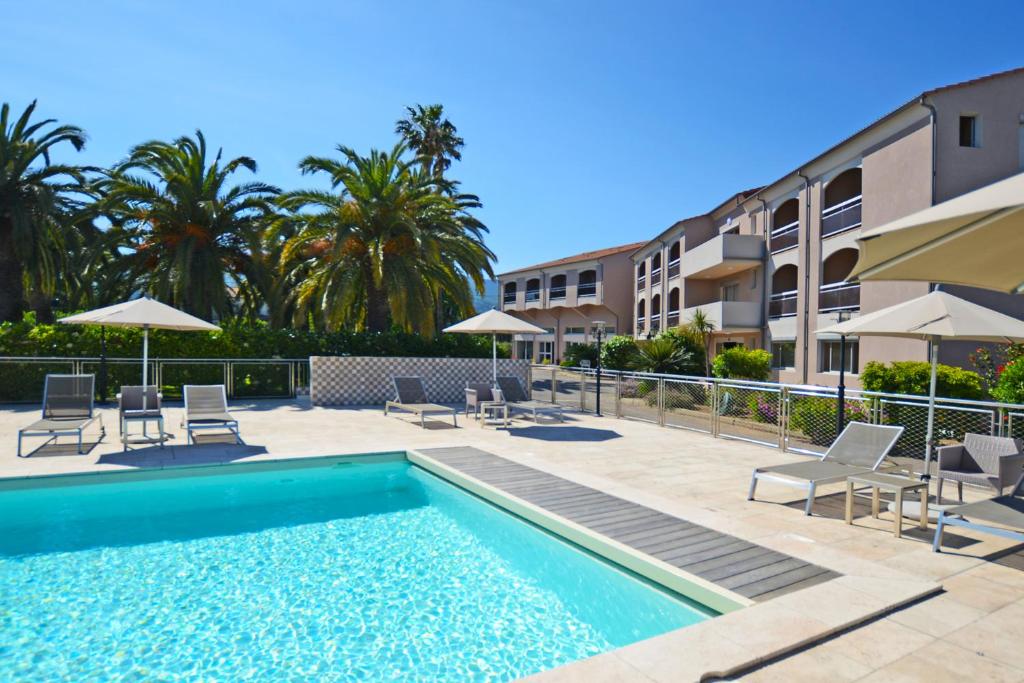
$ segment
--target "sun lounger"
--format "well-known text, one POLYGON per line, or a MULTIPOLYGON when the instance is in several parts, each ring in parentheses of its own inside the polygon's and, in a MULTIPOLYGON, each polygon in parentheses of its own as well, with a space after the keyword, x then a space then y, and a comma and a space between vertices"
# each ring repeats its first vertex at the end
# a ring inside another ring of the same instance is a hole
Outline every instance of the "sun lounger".
POLYGON ((226 391, 224 385, 184 385, 183 390, 185 407, 181 427, 186 429, 188 443, 194 443, 194 431, 209 429, 226 429, 235 436, 236 443, 241 444, 238 422, 227 410, 226 391))
POLYGON ((62 435, 72 435, 78 438, 77 451, 80 455, 83 451, 83 442, 82 438, 84 429, 98 420, 100 424, 100 441, 106 435, 101 415, 94 412, 94 375, 67 375, 51 374, 46 376, 41 419, 19 430, 18 435, 17 455, 22 458, 22 437, 27 436, 46 436, 53 440, 62 435))
POLYGON ((146 387, 138 386, 122 386, 117 396, 119 411, 119 431, 125 452, 129 444, 128 427, 133 422, 141 422, 143 427, 142 441, 148 443, 158 442, 163 449, 166 438, 164 431, 164 420, 161 408, 162 396, 155 385, 146 387), (146 422, 157 422, 158 435, 150 438, 146 431, 146 422))
POLYGON ((817 486, 845 481, 847 477, 876 470, 881 464, 904 430, 903 426, 889 426, 850 422, 820 460, 754 469, 747 500, 753 500, 758 481, 764 479, 774 481, 781 484, 807 490, 805 513, 810 516, 817 486))
POLYGON ((564 421, 562 406, 557 404, 531 400, 517 377, 511 376, 500 376, 495 379, 511 411, 517 411, 531 414, 535 423, 538 419, 538 414, 556 415, 560 421, 564 421))
POLYGON ((947 508, 940 511, 933 543, 933 552, 940 552, 945 526, 960 526, 1024 543, 1024 474, 1022 474, 1010 494, 978 502, 947 508))
POLYGON ((452 415, 453 423, 457 428, 457 412, 455 408, 429 402, 426 393, 421 377, 392 377, 396 393, 396 399, 385 403, 384 414, 388 415, 391 410, 407 411, 419 416, 421 427, 425 427, 425 417, 431 415, 452 415))

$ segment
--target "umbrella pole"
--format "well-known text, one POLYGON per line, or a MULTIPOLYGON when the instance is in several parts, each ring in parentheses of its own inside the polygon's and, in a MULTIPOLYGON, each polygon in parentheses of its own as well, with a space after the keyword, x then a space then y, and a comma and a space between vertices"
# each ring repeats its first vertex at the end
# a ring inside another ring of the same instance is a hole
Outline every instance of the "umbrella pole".
POLYGON ((931 357, 929 395, 926 436, 925 453, 925 468, 922 478, 926 480, 930 479, 930 463, 933 449, 934 431, 934 416, 936 396, 937 372, 937 368, 939 345, 939 337, 933 337, 931 341, 931 357))
MULTIPOLYGON (((143 350, 142 395, 142 410, 146 412, 147 408, 148 364, 148 326, 143 326, 143 350)), ((146 421, 144 418, 143 423, 143 435, 146 436, 146 421)))
POLYGON ((496 332, 492 336, 492 375, 493 387, 497 388, 496 376, 497 378, 497 361, 496 338, 496 332))

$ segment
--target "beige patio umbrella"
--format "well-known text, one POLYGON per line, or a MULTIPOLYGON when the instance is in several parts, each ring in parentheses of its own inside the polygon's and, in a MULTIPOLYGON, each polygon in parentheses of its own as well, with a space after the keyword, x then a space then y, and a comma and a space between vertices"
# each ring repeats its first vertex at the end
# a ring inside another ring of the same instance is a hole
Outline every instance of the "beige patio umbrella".
POLYGON ((885 336, 921 339, 931 342, 931 363, 924 474, 928 475, 932 449, 937 365, 940 340, 944 338, 994 342, 1024 341, 1024 321, 1012 317, 940 291, 935 292, 819 330, 817 334, 834 334, 850 336, 885 336))
MULTIPOLYGON (((185 331, 215 331, 221 329, 215 325, 147 297, 137 299, 58 319, 59 323, 139 328, 143 329, 143 375, 142 384, 145 388, 148 384, 148 333, 150 329, 167 329, 185 331)), ((146 392, 143 392, 143 408, 145 409, 146 392)))
POLYGON ((474 334, 492 333, 492 369, 494 386, 497 386, 497 361, 496 338, 498 334, 541 334, 546 333, 544 329, 503 312, 492 309, 445 328, 443 332, 474 334))
POLYGON ((974 286, 1011 293, 1024 293, 1024 192, 1024 172, 864 232, 858 240, 860 249, 859 259, 851 275, 860 280, 909 280, 974 286))

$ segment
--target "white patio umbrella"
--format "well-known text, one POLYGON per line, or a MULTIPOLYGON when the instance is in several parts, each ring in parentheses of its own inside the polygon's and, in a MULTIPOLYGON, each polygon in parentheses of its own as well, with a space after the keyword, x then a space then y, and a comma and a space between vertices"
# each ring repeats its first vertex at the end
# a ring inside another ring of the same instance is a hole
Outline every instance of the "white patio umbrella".
POLYGON ((937 367, 939 345, 941 339, 957 339, 993 342, 1024 341, 1024 321, 1003 314, 940 291, 935 291, 921 297, 818 330, 818 334, 834 334, 850 336, 887 336, 920 339, 931 342, 931 366, 926 437, 925 467, 924 474, 928 475, 932 449, 937 367))
POLYGON ((492 309, 448 327, 442 331, 453 333, 478 334, 492 333, 492 369, 494 386, 497 386, 496 380, 497 374, 497 355, 496 338, 498 334, 541 334, 546 333, 544 329, 503 312, 492 309))
POLYGON ((1024 266, 1020 257, 1024 252, 1024 172, 864 232, 859 239, 860 256, 851 276, 861 280, 909 280, 974 286, 1011 293, 1024 293, 1024 266))
MULTIPOLYGON (((142 384, 145 388, 148 384, 148 333, 150 329, 167 329, 185 331, 213 331, 221 329, 210 323, 147 297, 141 298, 58 319, 59 323, 139 328, 143 329, 143 375, 142 384)), ((146 394, 143 390, 143 408, 145 409, 146 394)))

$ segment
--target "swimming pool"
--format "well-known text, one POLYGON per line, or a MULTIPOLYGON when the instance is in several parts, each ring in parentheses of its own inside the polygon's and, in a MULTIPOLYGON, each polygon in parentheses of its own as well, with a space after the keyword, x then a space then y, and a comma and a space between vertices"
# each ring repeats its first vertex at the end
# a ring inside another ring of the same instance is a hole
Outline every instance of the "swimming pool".
POLYGON ((153 475, 105 474, 55 479, 33 487, 0 490, 0 680, 272 680, 288 676, 301 680, 511 680, 710 618, 713 612, 666 592, 479 499, 413 465, 400 455, 196 468, 153 475))

